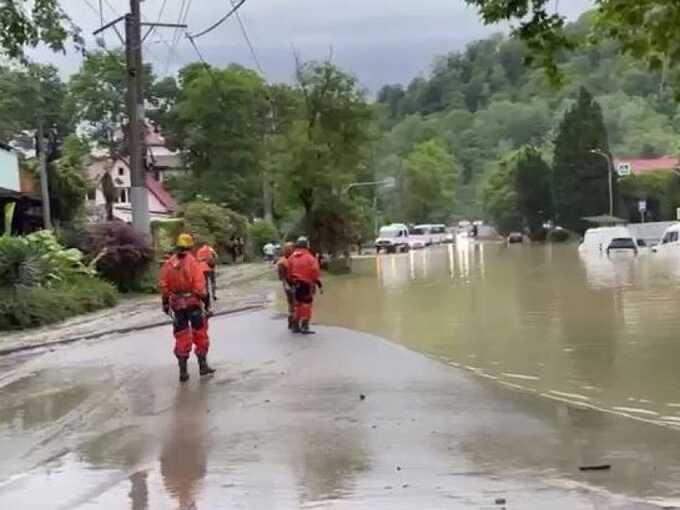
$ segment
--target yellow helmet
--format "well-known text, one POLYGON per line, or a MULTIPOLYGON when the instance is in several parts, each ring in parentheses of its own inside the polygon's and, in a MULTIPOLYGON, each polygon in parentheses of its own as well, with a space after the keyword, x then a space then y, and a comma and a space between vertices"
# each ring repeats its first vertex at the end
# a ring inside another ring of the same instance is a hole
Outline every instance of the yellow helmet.
POLYGON ((183 233, 178 236, 176 243, 177 248, 185 249, 189 249, 193 248, 194 244, 194 240, 191 234, 183 233))

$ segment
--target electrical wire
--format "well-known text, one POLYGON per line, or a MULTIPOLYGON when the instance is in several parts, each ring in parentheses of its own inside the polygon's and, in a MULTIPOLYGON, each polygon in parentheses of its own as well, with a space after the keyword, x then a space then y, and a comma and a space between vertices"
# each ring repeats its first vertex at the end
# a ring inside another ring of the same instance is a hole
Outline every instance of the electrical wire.
MULTIPOLYGON (((265 74, 259 60, 244 23, 238 11, 235 11, 235 15, 237 19, 243 36, 249 48, 251 55, 256 66, 261 76, 265 79, 265 74)), ((232 6, 236 7, 235 4, 236 0, 231 0, 232 6)))
POLYGON ((217 28, 221 25, 235 13, 237 12, 240 7, 244 4, 246 0, 239 0, 238 4, 232 7, 232 9, 224 16, 212 25, 200 32, 192 35, 192 39, 196 39, 201 37, 207 34, 217 28))

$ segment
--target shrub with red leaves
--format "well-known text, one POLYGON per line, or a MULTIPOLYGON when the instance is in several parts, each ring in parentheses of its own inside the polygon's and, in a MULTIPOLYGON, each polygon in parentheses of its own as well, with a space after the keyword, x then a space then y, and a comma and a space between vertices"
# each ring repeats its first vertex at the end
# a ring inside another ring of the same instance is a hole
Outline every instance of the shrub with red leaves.
POLYGON ((91 259, 99 257, 96 263, 96 268, 103 278, 115 284, 121 292, 128 292, 139 290, 139 285, 153 260, 155 254, 148 241, 130 225, 120 222, 109 222, 94 225, 88 228, 88 232, 85 249, 91 259))

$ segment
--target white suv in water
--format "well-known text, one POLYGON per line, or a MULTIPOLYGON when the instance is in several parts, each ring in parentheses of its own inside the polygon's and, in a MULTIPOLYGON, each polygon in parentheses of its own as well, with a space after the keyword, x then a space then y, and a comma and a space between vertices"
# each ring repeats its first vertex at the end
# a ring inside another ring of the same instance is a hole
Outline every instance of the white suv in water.
POLYGON ((380 253, 381 251, 389 253, 404 252, 409 251, 410 247, 409 240, 409 232, 407 226, 404 224, 390 224, 392 225, 383 226, 379 232, 379 236, 375 242, 376 253, 380 253))

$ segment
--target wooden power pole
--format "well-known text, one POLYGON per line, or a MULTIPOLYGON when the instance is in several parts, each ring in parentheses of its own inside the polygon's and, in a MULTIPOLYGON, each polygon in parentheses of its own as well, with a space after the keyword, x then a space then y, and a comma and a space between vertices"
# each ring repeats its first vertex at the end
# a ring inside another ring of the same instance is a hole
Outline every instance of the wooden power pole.
POLYGON ((101 27, 92 34, 96 35, 122 21, 125 21, 125 40, 120 39, 124 44, 126 49, 127 99, 128 127, 128 143, 131 178, 131 186, 130 197, 132 209, 132 223, 136 230, 144 235, 150 235, 150 217, 148 203, 148 191, 146 187, 145 142, 145 122, 144 99, 142 46, 144 40, 155 27, 176 28, 186 28, 185 24, 147 23, 141 21, 140 0, 130 0, 130 12, 101 27), (142 39, 141 26, 149 27, 149 30, 142 39))

